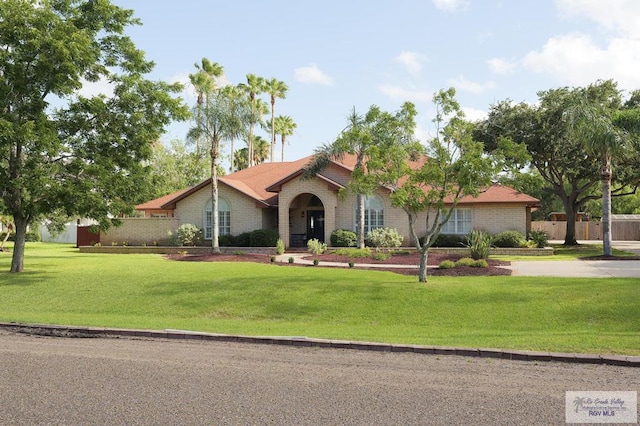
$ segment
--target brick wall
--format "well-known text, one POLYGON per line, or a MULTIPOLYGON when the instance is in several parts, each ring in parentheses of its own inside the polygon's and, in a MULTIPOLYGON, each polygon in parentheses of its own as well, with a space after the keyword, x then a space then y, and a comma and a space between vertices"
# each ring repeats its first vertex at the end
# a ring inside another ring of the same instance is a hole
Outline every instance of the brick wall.
POLYGON ((148 245, 153 245, 154 241, 161 245, 168 245, 170 241, 169 231, 174 234, 180 223, 176 218, 123 218, 121 227, 112 227, 106 232, 102 231, 100 235, 100 241, 103 246, 115 243, 122 246, 123 241, 130 245, 140 245, 144 243, 148 245))
MULTIPOLYGON (((259 208, 254 200, 223 184, 219 185, 219 198, 224 198, 229 206, 231 219, 231 234, 236 235, 265 227, 275 227, 275 213, 267 209, 259 208)), ((208 186, 177 203, 174 217, 178 218, 181 224, 190 223, 202 229, 204 225, 204 211, 205 207, 211 198, 211 191, 208 186)))

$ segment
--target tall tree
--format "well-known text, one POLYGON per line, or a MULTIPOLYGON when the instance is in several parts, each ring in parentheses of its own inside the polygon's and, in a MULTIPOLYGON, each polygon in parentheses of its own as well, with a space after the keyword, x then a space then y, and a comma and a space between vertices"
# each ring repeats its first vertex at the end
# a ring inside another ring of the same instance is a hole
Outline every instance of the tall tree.
MULTIPOLYGON (((372 141, 370 127, 364 116, 358 114, 354 107, 348 118, 348 124, 333 143, 324 145, 314 150, 313 159, 307 167, 304 178, 311 178, 328 166, 332 160, 342 160, 347 154, 356 156, 356 162, 352 174, 362 176, 366 174, 365 167, 372 141)), ((373 191, 373 188, 367 187, 363 181, 352 181, 357 183, 348 188, 356 195, 356 224, 357 244, 359 248, 364 248, 365 244, 364 214, 365 208, 365 196, 373 191)))
MULTIPOLYGON (((586 149, 585 142, 576 132, 571 131, 571 124, 566 112, 585 98, 593 106, 598 105, 612 112, 621 108, 621 95, 612 81, 602 81, 584 88, 562 88, 539 92, 540 105, 514 104, 508 101, 501 102, 491 107, 488 118, 479 125, 473 137, 482 141, 488 151, 495 152, 510 141, 524 146, 530 155, 530 164, 536 168, 552 192, 562 201, 567 218, 566 226, 565 245, 576 245, 575 221, 571 219, 591 200, 601 198, 597 188, 601 178, 599 171, 600 155, 594 155, 593 150, 586 149)), ((612 194, 623 194, 626 182, 619 180, 612 194)), ((628 174, 625 179, 634 179, 633 167, 627 167, 628 174)), ((512 159, 520 163, 522 159, 512 159)))
POLYGON ((427 282, 427 274, 428 248, 432 245, 462 197, 478 195, 482 190, 489 186, 496 170, 496 166, 491 158, 483 155, 483 144, 472 139, 473 125, 464 119, 464 114, 455 98, 455 90, 451 88, 437 92, 433 98, 437 113, 434 121, 437 132, 426 150, 427 157, 417 161, 422 146, 417 145, 406 135, 412 128, 412 117, 408 116, 389 127, 389 143, 382 146, 370 162, 372 175, 377 176, 379 181, 390 189, 391 193, 390 197, 393 205, 403 209, 407 215, 411 234, 414 244, 420 255, 419 282, 427 282), (426 235, 418 235, 416 225, 420 214, 424 215, 426 235))
POLYGON ((272 128, 275 133, 281 136, 281 162, 284 162, 284 154, 286 139, 286 137, 293 135, 297 125, 290 116, 277 116, 274 121, 273 127, 272 128))
POLYGON ((250 115, 248 105, 243 96, 241 89, 237 86, 228 85, 222 88, 223 94, 227 100, 229 112, 227 116, 227 123, 225 127, 224 138, 229 141, 230 145, 230 174, 235 171, 234 162, 234 154, 235 150, 234 145, 235 140, 241 138, 245 131, 245 125, 248 123, 250 115))
POLYGON ((585 97, 577 99, 575 103, 568 108, 566 112, 571 128, 570 129, 580 140, 584 141, 587 150, 600 159, 600 172, 602 201, 603 252, 605 256, 612 256, 611 236, 611 188, 613 169, 613 159, 618 157, 629 151, 633 150, 633 143, 638 140, 640 125, 640 109, 619 109, 619 104, 593 102, 585 97))
POLYGON ((188 139, 192 141, 203 141, 207 144, 211 161, 210 166, 212 209, 211 215, 212 237, 212 250, 215 254, 220 252, 219 244, 218 213, 218 170, 220 154, 220 144, 225 132, 225 126, 228 122, 227 117, 229 112, 228 99, 218 84, 218 80, 223 74, 223 67, 219 64, 203 58, 200 65, 195 63, 196 72, 189 76, 191 81, 199 95, 198 100, 194 108, 193 116, 198 118, 188 133, 188 139))
POLYGON ((271 123, 270 127, 271 135, 270 158, 270 162, 274 162, 274 151, 276 143, 275 118, 275 102, 276 98, 283 99, 286 97, 286 93, 288 89, 287 85, 285 83, 274 78, 265 81, 265 92, 270 95, 271 113, 271 123))
POLYGON ((254 157, 253 152, 253 143, 255 126, 261 123, 262 117, 264 114, 264 108, 259 103, 260 99, 256 96, 264 93, 265 83, 264 78, 251 74, 246 74, 246 83, 242 83, 238 86, 241 88, 248 98, 250 107, 248 140, 247 142, 248 146, 249 167, 253 166, 252 158, 254 157))
POLYGON ((148 188, 143 187, 147 170, 142 162, 151 156, 151 143, 158 139, 164 127, 174 118, 187 119, 188 109, 171 94, 179 92, 182 86, 147 80, 144 76, 153 70, 153 65, 124 33, 127 26, 139 24, 132 11, 120 8, 107 1, 63 1, 5 0, 0 3, 0 195, 7 211, 14 219, 16 238, 10 271, 17 272, 24 270, 24 251, 27 227, 51 214, 60 212, 96 219, 104 229, 119 221, 113 216, 132 212, 134 204, 143 200, 148 188), (84 96, 81 90, 84 82, 95 82, 108 81, 113 89, 113 95, 84 96), (53 109, 52 100, 58 107, 53 109))
POLYGON ((193 186, 201 182, 210 176, 210 165, 208 160, 209 156, 204 158, 196 152, 188 149, 184 141, 177 139, 171 141, 168 147, 159 141, 153 144, 153 155, 149 163, 150 171, 148 176, 151 181, 151 186, 153 190, 151 197, 155 198, 193 186))

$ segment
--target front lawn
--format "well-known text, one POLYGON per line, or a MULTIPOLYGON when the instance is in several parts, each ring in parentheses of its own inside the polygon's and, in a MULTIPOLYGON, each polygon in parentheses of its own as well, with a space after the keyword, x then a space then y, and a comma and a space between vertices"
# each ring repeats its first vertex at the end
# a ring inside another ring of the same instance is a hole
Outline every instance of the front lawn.
POLYGON ((10 253, 0 253, 0 321, 153 329, 179 329, 251 335, 296 336, 414 344, 640 355, 640 319, 637 312, 640 303, 640 283, 638 279, 602 279, 515 277, 431 277, 427 285, 418 283, 416 277, 376 271, 230 262, 175 262, 150 254, 81 254, 72 246, 29 242, 25 259, 25 273, 9 274, 10 253))

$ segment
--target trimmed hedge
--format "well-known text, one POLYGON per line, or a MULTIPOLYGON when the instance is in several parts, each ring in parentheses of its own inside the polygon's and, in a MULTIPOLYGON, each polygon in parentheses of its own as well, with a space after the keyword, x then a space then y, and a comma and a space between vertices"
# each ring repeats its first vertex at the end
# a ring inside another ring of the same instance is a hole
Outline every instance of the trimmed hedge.
POLYGON ((355 231, 341 229, 333 231, 330 237, 331 247, 357 247, 357 235, 355 231))

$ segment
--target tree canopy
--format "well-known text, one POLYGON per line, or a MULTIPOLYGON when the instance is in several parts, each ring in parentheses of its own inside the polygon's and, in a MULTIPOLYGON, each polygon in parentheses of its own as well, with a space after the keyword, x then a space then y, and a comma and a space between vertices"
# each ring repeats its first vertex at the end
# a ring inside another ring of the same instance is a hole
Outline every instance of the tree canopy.
POLYGON ((172 96, 181 89, 180 85, 148 80, 144 77, 154 66, 123 32, 127 26, 139 24, 132 11, 117 7, 106 0, 94 1, 4 0, 0 4, 0 192, 6 212, 14 217, 16 235, 11 272, 23 271, 24 244, 27 226, 45 217, 56 215, 79 215, 98 220, 104 229, 112 224, 115 216, 132 211, 134 204, 146 198, 145 177, 147 170, 144 161, 152 155, 151 143, 159 139, 164 127, 173 119, 187 119, 188 111, 181 101, 172 96), (83 95, 82 86, 88 82, 107 82, 113 93, 91 96, 83 95))
MULTIPOLYGON (((523 103, 515 104, 509 100, 499 102, 491 107, 487 119, 481 122, 474 133, 474 138, 483 142, 487 151, 503 154, 515 168, 533 166, 545 182, 545 189, 560 199, 568 218, 574 217, 589 201, 601 198, 599 193, 601 155, 589 149, 584 137, 573 131, 567 111, 584 101, 608 115, 632 106, 622 102, 622 95, 613 81, 607 79, 585 87, 570 88, 566 87, 538 92, 540 104, 534 105, 523 103), (522 155, 523 147, 527 155, 522 155)), ((635 186, 638 180, 637 153, 626 150, 612 160, 619 173, 614 176, 612 194, 623 194, 630 185, 635 186)), ((576 244, 574 221, 568 219, 565 244, 571 245, 576 244)))

